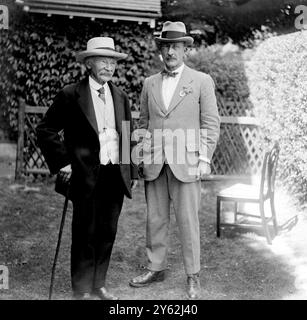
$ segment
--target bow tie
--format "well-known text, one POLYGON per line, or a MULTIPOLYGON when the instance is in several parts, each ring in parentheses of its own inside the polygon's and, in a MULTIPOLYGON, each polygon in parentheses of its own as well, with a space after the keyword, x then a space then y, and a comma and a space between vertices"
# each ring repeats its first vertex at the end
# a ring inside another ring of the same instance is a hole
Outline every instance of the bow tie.
POLYGON ((173 72, 166 69, 165 69, 161 72, 162 76, 169 77, 177 77, 175 76, 179 73, 177 72, 173 72))

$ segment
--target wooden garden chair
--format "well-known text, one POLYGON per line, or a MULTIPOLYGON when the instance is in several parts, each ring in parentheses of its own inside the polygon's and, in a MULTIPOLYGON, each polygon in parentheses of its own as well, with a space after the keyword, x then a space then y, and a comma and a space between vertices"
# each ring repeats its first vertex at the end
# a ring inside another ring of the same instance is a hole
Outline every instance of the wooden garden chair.
POLYGON ((239 183, 220 191, 217 196, 217 237, 220 237, 220 228, 221 224, 220 220, 221 208, 221 201, 228 201, 234 202, 234 220, 235 224, 238 224, 237 216, 239 215, 244 216, 261 219, 261 223, 268 243, 272 244, 270 232, 268 223, 272 221, 275 233, 276 236, 278 232, 278 227, 276 217, 276 213, 274 203, 274 190, 276 171, 280 147, 276 142, 271 151, 265 153, 264 160, 262 167, 260 185, 252 185, 239 183), (238 212, 238 203, 255 203, 259 204, 260 215, 251 214, 240 212, 238 212), (266 200, 270 200, 271 216, 267 217, 265 214, 264 205, 266 200))

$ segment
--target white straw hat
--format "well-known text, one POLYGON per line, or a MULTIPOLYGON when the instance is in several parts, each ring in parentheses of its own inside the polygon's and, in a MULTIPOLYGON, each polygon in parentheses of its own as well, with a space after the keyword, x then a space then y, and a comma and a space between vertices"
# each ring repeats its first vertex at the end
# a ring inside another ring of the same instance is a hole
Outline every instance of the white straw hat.
POLYGON ((87 43, 87 49, 78 53, 77 53, 76 57, 77 61, 82 62, 83 62, 85 58, 92 56, 99 56, 110 57, 114 58, 118 60, 121 59, 125 59, 128 55, 124 53, 122 53, 115 51, 115 48, 113 39, 109 37, 97 37, 90 39, 87 43))

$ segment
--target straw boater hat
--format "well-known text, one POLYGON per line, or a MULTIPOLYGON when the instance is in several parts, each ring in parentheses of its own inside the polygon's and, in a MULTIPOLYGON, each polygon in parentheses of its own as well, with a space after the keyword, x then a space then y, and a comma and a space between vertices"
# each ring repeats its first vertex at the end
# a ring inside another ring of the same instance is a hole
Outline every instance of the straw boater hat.
POLYGON ((82 62, 83 62, 85 58, 93 56, 99 56, 110 57, 114 58, 118 60, 121 59, 125 59, 128 55, 124 53, 122 53, 115 51, 115 48, 113 39, 109 37, 97 37, 90 39, 87 43, 87 49, 78 53, 77 53, 76 57, 77 61, 82 62))
POLYGON ((163 24, 163 26, 160 37, 155 37, 155 41, 159 44, 169 42, 184 42, 188 45, 189 45, 193 44, 193 40, 194 41, 192 37, 186 35, 186 28, 184 23, 179 21, 175 22, 168 21, 163 24))

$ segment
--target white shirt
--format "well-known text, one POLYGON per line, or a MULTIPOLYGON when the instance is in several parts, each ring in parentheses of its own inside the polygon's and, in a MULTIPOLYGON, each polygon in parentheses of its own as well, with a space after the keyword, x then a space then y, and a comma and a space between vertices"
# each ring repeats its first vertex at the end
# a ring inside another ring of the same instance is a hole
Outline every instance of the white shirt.
POLYGON ((177 86, 183 70, 184 69, 184 65, 183 63, 180 67, 175 70, 171 71, 174 72, 178 72, 178 74, 174 77, 167 77, 163 76, 162 85, 162 94, 163 100, 166 110, 168 110, 169 106, 177 86))
POLYGON ((111 92, 109 87, 106 82, 103 86, 105 90, 105 99, 106 103, 99 97, 99 93, 98 91, 102 86, 91 77, 89 77, 89 83, 97 122, 99 135, 100 147, 100 163, 104 165, 108 164, 110 162, 114 164, 119 164, 119 137, 116 128, 114 108, 113 100, 111 92))

